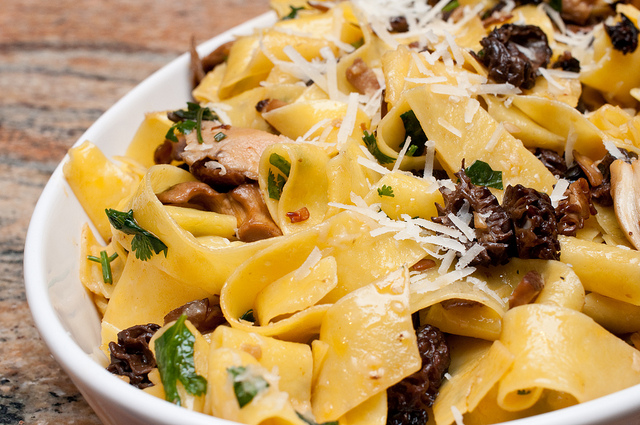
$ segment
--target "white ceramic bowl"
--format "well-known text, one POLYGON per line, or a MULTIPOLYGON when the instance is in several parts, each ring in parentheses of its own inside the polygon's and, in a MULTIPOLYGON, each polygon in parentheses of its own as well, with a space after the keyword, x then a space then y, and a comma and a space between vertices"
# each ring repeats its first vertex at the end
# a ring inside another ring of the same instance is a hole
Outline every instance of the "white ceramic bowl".
MULTIPOLYGON (((64 180, 61 163, 56 169, 37 203, 26 238, 24 267, 27 298, 37 327, 56 360, 70 377, 104 424, 158 424, 162 425, 189 424, 233 424, 231 422, 189 411, 147 394, 125 383, 108 372, 89 355, 98 351, 100 341, 100 320, 93 304, 79 280, 79 240, 82 223, 88 222, 88 218, 64 180)), ((89 139, 108 156, 122 154, 147 111, 177 109, 190 99, 189 58, 184 54, 148 78, 108 110, 82 135, 77 144, 89 139)), ((551 425, 606 425, 640 424, 640 385, 593 401, 555 412, 508 423, 514 425, 546 424, 551 425)), ((270 25, 276 19, 274 14, 266 13, 200 45, 200 53, 206 53, 237 35, 250 32, 252 28, 270 25)))

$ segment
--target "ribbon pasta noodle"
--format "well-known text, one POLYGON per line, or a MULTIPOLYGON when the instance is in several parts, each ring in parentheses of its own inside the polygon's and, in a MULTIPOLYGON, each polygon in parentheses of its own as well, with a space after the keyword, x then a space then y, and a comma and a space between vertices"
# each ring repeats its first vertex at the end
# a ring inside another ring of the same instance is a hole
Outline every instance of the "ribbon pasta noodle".
POLYGON ((640 233, 640 165, 638 2, 594 2, 580 10, 573 2, 414 1, 270 1, 279 19, 224 46, 224 58, 208 69, 196 52, 191 61, 202 70, 186 109, 148 112, 124 156, 108 159, 90 141, 71 149, 63 172, 98 233, 85 224, 82 231, 80 277, 102 315, 102 350, 110 359, 109 370, 149 393, 197 411, 245 424, 488 424, 540 414, 594 399, 640 383, 640 233))

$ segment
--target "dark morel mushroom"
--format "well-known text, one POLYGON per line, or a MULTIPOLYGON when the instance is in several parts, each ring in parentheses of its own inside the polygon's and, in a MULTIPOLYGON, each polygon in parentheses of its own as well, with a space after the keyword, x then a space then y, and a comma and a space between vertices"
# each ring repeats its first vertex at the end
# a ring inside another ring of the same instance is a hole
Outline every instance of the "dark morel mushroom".
POLYGON ((156 367, 156 362, 152 352, 149 348, 149 341, 155 333, 161 326, 152 323, 145 325, 137 325, 126 329, 118 333, 117 338, 117 343, 113 342, 109 343, 111 362, 107 367, 107 370, 112 373, 128 377, 131 385, 141 389, 154 385, 148 378, 148 374, 152 369, 156 367))
POLYGON ((387 425, 425 425, 428 419, 426 409, 432 406, 438 393, 440 387, 450 363, 450 352, 443 333, 436 327, 427 324, 417 329, 416 334, 418 347, 422 361, 422 366, 420 370, 402 380, 387 390, 388 410, 387 425))
POLYGON ((623 54, 632 53, 637 49, 638 43, 638 37, 640 32, 633 22, 625 15, 621 13, 621 21, 613 26, 605 25, 606 32, 610 38, 614 48, 615 49, 622 52, 623 54))

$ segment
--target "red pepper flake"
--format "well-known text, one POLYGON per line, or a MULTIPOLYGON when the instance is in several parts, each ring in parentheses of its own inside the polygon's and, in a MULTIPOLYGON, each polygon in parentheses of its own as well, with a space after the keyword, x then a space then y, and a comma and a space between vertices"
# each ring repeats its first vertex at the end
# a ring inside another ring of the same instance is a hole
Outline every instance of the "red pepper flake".
POLYGON ((291 223, 296 223, 306 221, 310 216, 309 210, 305 207, 302 208, 296 211, 291 212, 287 212, 286 215, 291 221, 291 223))

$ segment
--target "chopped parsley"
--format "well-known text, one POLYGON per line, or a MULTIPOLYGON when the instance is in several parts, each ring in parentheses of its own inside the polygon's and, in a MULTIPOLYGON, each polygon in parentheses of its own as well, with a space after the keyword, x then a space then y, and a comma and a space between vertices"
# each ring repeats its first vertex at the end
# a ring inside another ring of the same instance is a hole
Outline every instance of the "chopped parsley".
POLYGON ((494 171, 489 164, 479 160, 475 160, 473 164, 466 169, 465 172, 473 184, 480 186, 492 187, 498 189, 503 189, 502 171, 494 171))
POLYGON ((550 6, 559 13, 563 12, 562 11, 562 0, 550 0, 550 6))
POLYGON ((214 137, 215 141, 219 142, 226 138, 227 137, 225 133, 221 132, 219 132, 214 135, 214 137))
POLYGON ((291 165, 292 164, 280 155, 276 153, 272 153, 269 158, 270 164, 274 166, 280 170, 286 177, 289 177, 291 165))
POLYGON ((383 187, 377 189, 378 194, 380 197, 385 196, 390 197, 394 197, 394 195, 392 187, 385 185, 381 186, 383 187))
POLYGON ((458 0, 454 0, 450 2, 447 5, 442 8, 442 12, 446 12, 444 13, 450 12, 454 10, 458 7, 459 7, 459 3, 458 0))
POLYGON ((258 393, 268 388, 269 384, 263 377, 249 374, 244 366, 227 367, 227 372, 233 377, 233 387, 236 398, 240 407, 241 408, 251 402, 258 393))
POLYGON ((188 393, 197 396, 206 393, 207 383, 205 378, 195 373, 194 352, 195 337, 185 324, 187 316, 184 314, 155 341, 156 360, 165 392, 165 399, 180 406, 181 400, 177 388, 177 381, 181 382, 188 393))
POLYGON ((312 420, 308 419, 300 413, 296 411, 297 416, 303 421, 308 424, 311 425, 338 425, 339 422, 337 421, 323 422, 325 423, 319 424, 312 420))
POLYGON ((365 130, 362 138, 366 146, 369 151, 375 158, 380 164, 384 164, 391 163, 395 161, 395 159, 381 152, 378 147, 376 138, 374 134, 370 134, 365 130))
POLYGON ((205 120, 211 121, 219 118, 207 107, 201 107, 198 103, 192 102, 187 102, 187 109, 177 110, 172 112, 172 115, 179 120, 169 129, 165 136, 165 138, 173 142, 178 142, 176 131, 185 135, 189 134, 196 128, 198 142, 203 143, 204 141, 202 137, 201 129, 202 121, 205 120))
POLYGON ((100 252, 100 257, 89 255, 87 257, 88 260, 102 264, 101 265, 104 283, 111 284, 113 283, 112 271, 110 263, 115 260, 119 256, 116 252, 112 256, 108 256, 107 252, 104 250, 100 252))
POLYGON ((152 257, 153 253, 158 254, 162 252, 167 256, 168 247, 158 238, 150 232, 140 227, 133 217, 133 210, 130 210, 126 213, 111 209, 106 209, 105 211, 112 226, 117 230, 129 235, 134 235, 131 243, 131 247, 134 252, 137 259, 145 261, 152 257))
POLYGON ((297 17, 298 11, 303 10, 306 8, 304 7, 297 7, 290 5, 290 13, 282 18, 282 20, 289 20, 294 19, 297 17))
MULTIPOLYGON (((417 118, 413 110, 409 110, 400 115, 405 128, 405 141, 408 135, 411 139, 410 144, 406 154, 408 156, 419 156, 424 154, 425 148, 425 144, 428 139, 417 118)), ((400 146, 402 148, 405 142, 403 142, 400 146)))
POLYGON ((524 390, 520 389, 522 390, 517 390, 517 394, 520 395, 527 395, 531 393, 531 390, 524 390))
POLYGON ((362 46, 364 45, 364 38, 360 38, 360 39, 354 42, 350 43, 355 49, 357 49, 362 46))
POLYGON ((248 321, 251 322, 255 322, 256 320, 253 313, 253 309, 250 309, 244 313, 240 318, 240 320, 248 321))
POLYGON ((275 200, 279 200, 281 196, 286 181, 285 177, 280 174, 275 175, 270 169, 268 173, 267 186, 267 190, 270 198, 275 200))

